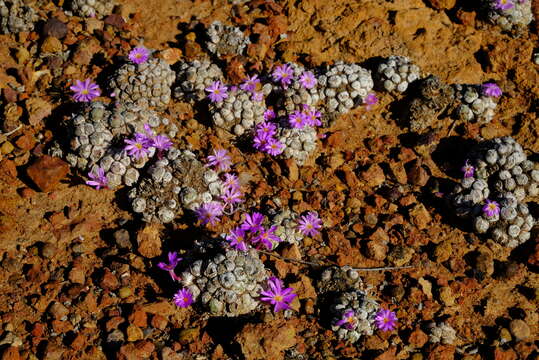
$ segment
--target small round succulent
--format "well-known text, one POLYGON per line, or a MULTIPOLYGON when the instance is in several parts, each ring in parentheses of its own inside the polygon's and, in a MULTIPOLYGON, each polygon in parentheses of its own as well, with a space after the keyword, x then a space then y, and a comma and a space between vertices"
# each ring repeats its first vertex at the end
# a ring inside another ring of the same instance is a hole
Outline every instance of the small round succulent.
POLYGON ((156 58, 151 58, 146 61, 139 64, 135 63, 127 63, 121 66, 112 76, 110 80, 110 87, 112 92, 119 101, 133 103, 141 107, 149 107, 164 108, 169 103, 171 94, 171 87, 175 80, 175 74, 164 60, 156 58))
POLYGON ((214 316, 239 316, 253 311, 259 304, 259 297, 261 292, 266 286, 267 277, 265 268, 256 251, 252 249, 246 252, 233 249, 228 249, 210 258, 195 261, 180 276, 182 285, 191 291, 194 299, 210 312, 214 316))
POLYGON ((450 325, 444 322, 437 323, 433 322, 428 325, 429 331, 429 341, 433 343, 441 343, 445 345, 450 345, 454 343, 457 339, 456 332, 450 325))
POLYGON ((174 89, 174 97, 184 101, 203 100, 207 95, 205 89, 209 87, 217 81, 224 82, 224 77, 222 71, 217 65, 212 63, 208 60, 195 60, 191 62, 184 62, 180 64, 177 74, 177 79, 176 86, 174 89))
POLYGON ((495 99, 501 95, 501 90, 498 95, 498 91, 491 84, 482 86, 476 85, 462 85, 458 84, 454 86, 456 98, 458 105, 455 110, 453 116, 464 121, 471 122, 487 123, 491 121, 495 114, 495 110, 497 105, 495 99))
POLYGON ((340 267, 336 266, 331 266, 323 271, 319 280, 316 284, 317 290, 319 293, 340 292, 345 292, 351 290, 360 290, 363 286, 363 282, 358 272, 349 266, 344 266, 340 267))
POLYGON ((281 128, 277 138, 284 146, 284 151, 282 152, 282 156, 288 159, 294 159, 300 166, 304 164, 307 159, 314 151, 316 149, 318 136, 316 130, 310 126, 306 126, 302 128, 281 128))
POLYGON ((413 64, 410 58, 403 56, 390 56, 390 57, 381 62, 378 66, 375 78, 376 78, 379 87, 384 89, 389 92, 395 92, 402 93, 406 91, 410 84, 420 79, 421 75, 420 69, 417 65, 413 64))
POLYGON ((32 6, 28 5, 23 0, 0 0, 0 32, 4 34, 13 34, 21 32, 28 32, 34 30, 34 26, 39 18, 37 13, 32 6))
POLYGON ((490 21, 499 26, 505 31, 518 30, 525 30, 529 24, 533 21, 532 2, 531 0, 483 0, 483 6, 490 21))

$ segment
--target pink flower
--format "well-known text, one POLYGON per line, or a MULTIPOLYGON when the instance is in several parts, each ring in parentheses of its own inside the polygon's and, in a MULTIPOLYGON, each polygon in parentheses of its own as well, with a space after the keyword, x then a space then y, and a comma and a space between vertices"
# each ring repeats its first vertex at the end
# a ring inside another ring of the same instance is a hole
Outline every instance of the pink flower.
POLYGON ((253 75, 252 77, 249 77, 246 79, 244 81, 240 86, 240 90, 241 89, 245 91, 254 92, 257 86, 260 82, 257 75, 253 75))
POLYGON ((128 56, 129 60, 136 64, 141 64, 147 61, 149 57, 150 53, 148 49, 144 47, 140 46, 139 46, 130 51, 128 56))
POLYGON ((349 309, 343 314, 343 318, 335 323, 338 326, 343 326, 349 330, 353 330, 357 325, 357 320, 355 316, 355 312, 351 309, 349 309))
POLYGON ((303 107, 304 120, 306 125, 313 126, 321 126, 322 124, 320 120, 321 116, 321 113, 314 108, 304 104, 303 107))
POLYGON ((202 204, 195 212, 199 220, 201 220, 203 225, 209 224, 214 225, 221 220, 219 218, 223 213, 224 208, 221 203, 214 201, 202 204))
POLYGON ((483 95, 497 98, 501 96, 502 92, 500 88, 497 84, 493 83, 486 83, 482 85, 482 91, 483 95))
POLYGON ((285 146, 283 143, 276 139, 269 137, 263 149, 264 151, 273 156, 276 156, 281 154, 284 150, 285 146))
POLYGON ((239 189, 231 188, 226 188, 221 198, 225 204, 229 205, 233 208, 234 205, 243 202, 242 195, 243 195, 240 191, 239 189))
POLYGON ((238 228, 233 229, 230 234, 226 236, 226 240, 229 242, 231 247, 241 251, 247 251, 246 236, 246 232, 240 227, 236 227, 238 228))
POLYGON ((375 319, 375 323, 377 327, 381 330, 385 332, 394 330, 396 327, 397 318, 394 312, 389 310, 381 309, 376 315, 375 319))
POLYGON ((178 257, 178 253, 176 252, 170 252, 169 251, 168 256, 169 263, 160 262, 156 265, 161 269, 169 272, 169 274, 174 281, 179 281, 180 279, 175 273, 175 269, 177 265, 182 259, 183 258, 178 257))
POLYGON ((136 160, 145 156, 149 153, 149 146, 148 139, 146 135, 139 133, 135 133, 135 139, 131 140, 126 138, 124 141, 127 145, 124 149, 127 151, 129 156, 133 156, 136 160))
POLYGON ((267 109, 264 113, 263 116, 265 121, 268 121, 274 119, 276 116, 275 112, 271 109, 267 109))
POLYGON ((306 71, 301 74, 299 81, 304 88, 309 89, 313 88, 317 84, 317 80, 316 79, 311 71, 306 71))
POLYGON ((224 175, 223 187, 226 189, 233 189, 240 190, 240 184, 237 176, 232 174, 226 173, 224 175))
POLYGON ((270 137, 276 134, 276 125, 267 121, 265 121, 256 125, 256 131, 257 135, 266 136, 266 137, 270 137))
POLYGON ((300 129, 304 127, 306 123, 305 114, 297 110, 290 114, 288 120, 291 127, 300 129))
POLYGON ((163 152, 169 149, 170 149, 173 144, 167 136, 163 135, 158 135, 151 139, 151 141, 150 146, 155 148, 158 152, 158 157, 161 158, 163 154, 163 152))
POLYGON ((185 308, 189 306, 193 303, 193 296, 191 292, 188 288, 183 288, 178 291, 174 296, 173 300, 176 306, 183 308, 185 308))
POLYGON ((293 70, 290 65, 286 64, 283 64, 283 65, 276 67, 273 73, 272 74, 274 81, 279 81, 283 87, 283 88, 287 88, 288 86, 291 82, 293 78, 293 70))
POLYGON ((108 184, 108 180, 106 176, 105 177, 105 172, 103 168, 99 167, 97 170, 97 174, 91 173, 91 171, 88 175, 88 176, 91 180, 86 181, 86 184, 91 186, 95 186, 97 190, 101 189, 102 188, 107 188, 108 184))
POLYGON ((474 166, 470 165, 468 160, 466 160, 465 164, 461 169, 464 173, 464 178, 466 178, 473 177, 474 175, 475 170, 474 166))
POLYGON ((275 277, 270 277, 268 280, 268 285, 269 289, 265 291, 261 291, 261 300, 270 304, 274 305, 274 312, 277 312, 281 310, 285 310, 290 308, 290 304, 297 295, 293 293, 294 289, 290 288, 283 289, 283 284, 281 280, 275 277))
POLYGON ((499 204, 495 201, 492 201, 487 199, 485 204, 482 209, 486 216, 491 217, 498 215, 500 212, 499 204))
POLYGON ((97 84, 91 82, 91 79, 87 79, 83 81, 76 80, 74 85, 69 88, 75 93, 72 97, 75 101, 80 102, 89 102, 96 97, 100 96, 101 92, 97 84))
POLYGON ((253 147, 258 150, 261 151, 265 151, 265 147, 270 139, 272 139, 272 137, 264 133, 257 133, 253 140, 253 147))
POLYGON ((272 250, 274 246, 274 244, 281 242, 282 240, 279 236, 275 235, 275 232, 277 228, 276 226, 273 226, 268 229, 263 229, 260 231, 258 235, 254 236, 251 241, 254 244, 261 244, 265 246, 268 250, 272 250))
POLYGON ((495 0, 494 8, 504 11, 505 10, 512 9, 510 8, 514 7, 514 2, 513 4, 512 0, 495 0))
POLYGON ((254 232, 260 231, 264 228, 261 225, 264 220, 264 216, 261 213, 255 212, 251 215, 249 214, 245 214, 245 218, 241 226, 242 229, 247 231, 254 232))
POLYGON ((251 99, 253 101, 255 101, 260 102, 264 100, 264 94, 261 92, 254 91, 252 94, 251 99))
POLYGON ((214 81, 212 85, 206 88, 205 91, 210 92, 208 96, 212 102, 220 102, 228 97, 227 91, 227 87, 224 85, 219 81, 214 81))
POLYGON ((322 226, 322 222, 318 216, 317 212, 309 212, 305 215, 301 216, 298 222, 298 228, 304 235, 309 236, 315 236, 320 232, 318 231, 322 226))
POLYGON ((205 166, 214 166, 220 171, 227 171, 229 170, 232 163, 232 162, 229 155, 228 154, 227 150, 221 149, 217 150, 213 150, 213 155, 211 155, 207 157, 208 164, 205 166))
POLYGON ((367 106, 366 105, 366 110, 371 110, 373 106, 377 104, 378 103, 378 99, 375 93, 369 93, 364 100, 364 102, 367 106))

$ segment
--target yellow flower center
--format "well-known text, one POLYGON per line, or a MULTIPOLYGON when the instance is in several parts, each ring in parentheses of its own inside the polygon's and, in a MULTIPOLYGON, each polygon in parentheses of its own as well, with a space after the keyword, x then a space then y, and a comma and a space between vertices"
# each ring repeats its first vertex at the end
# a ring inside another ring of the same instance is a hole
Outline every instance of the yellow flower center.
POLYGON ((89 94, 89 91, 87 89, 83 89, 82 91, 81 89, 81 94, 85 95, 89 94))
POLYGON ((280 295, 275 295, 274 298, 275 301, 279 302, 283 301, 283 297, 280 295))

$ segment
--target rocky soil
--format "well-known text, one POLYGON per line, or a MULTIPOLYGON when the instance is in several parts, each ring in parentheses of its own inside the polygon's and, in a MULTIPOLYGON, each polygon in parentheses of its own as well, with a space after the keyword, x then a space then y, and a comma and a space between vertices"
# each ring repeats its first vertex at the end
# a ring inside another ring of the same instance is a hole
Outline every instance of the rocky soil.
MULTIPOLYGON (((532 62, 538 45, 537 21, 522 33, 507 34, 485 20, 469 1, 442 0, 238 1, 211 0, 121 0, 114 14, 101 19, 68 16, 61 7, 63 1, 32 1, 41 20, 33 31, 0 36, 0 267, 0 359, 455 359, 532 359, 538 357, 539 235, 535 229, 530 240, 513 250, 473 233, 470 225, 455 217, 444 197, 459 180, 468 149, 479 140, 512 135, 536 162, 539 151, 539 66, 532 62), (207 113, 175 99, 160 113, 179 128, 174 145, 208 156, 215 147, 229 150, 239 176, 246 179, 247 207, 288 205, 295 212, 317 211, 325 224, 321 235, 277 250, 284 257, 330 265, 348 265, 361 268, 412 265, 405 270, 361 272, 372 296, 399 316, 398 330, 366 337, 353 345, 339 340, 328 325, 327 302, 314 288, 322 269, 263 255, 264 264, 298 292, 291 316, 271 312, 269 307, 240 318, 213 318, 196 307, 177 308, 171 299, 177 287, 157 265, 170 250, 188 254, 195 240, 225 232, 240 220, 239 212, 211 228, 199 227, 189 215, 169 225, 146 225, 130 211, 125 190, 93 190, 76 170, 46 151, 53 141, 64 136, 59 125, 78 107, 70 99, 69 83, 75 79, 94 78, 103 88, 117 61, 142 42, 173 66, 205 54, 203 33, 214 20, 237 26, 252 37, 245 56, 229 56, 218 58, 230 82, 238 84, 248 72, 268 73, 276 63, 296 62, 312 68, 337 61, 357 62, 372 70, 373 59, 397 54, 410 57, 426 73, 435 74, 447 83, 479 84, 494 80, 504 92, 492 123, 457 123, 445 115, 423 135, 412 134, 402 116, 408 104, 404 96, 377 93, 380 101, 371 111, 360 106, 323 129, 316 152, 302 165, 239 148, 224 132, 211 127, 207 113), (432 325, 444 322, 457 331, 453 341, 435 343, 430 337, 432 325)), ((537 198, 529 210, 539 218, 537 198)))

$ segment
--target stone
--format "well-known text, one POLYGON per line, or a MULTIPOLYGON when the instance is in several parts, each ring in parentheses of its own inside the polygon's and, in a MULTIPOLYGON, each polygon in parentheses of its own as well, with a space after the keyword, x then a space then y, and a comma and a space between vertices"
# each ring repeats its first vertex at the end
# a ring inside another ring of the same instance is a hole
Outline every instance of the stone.
POLYGON ((146 312, 138 310, 136 310, 131 314, 129 315, 128 320, 133 324, 139 327, 143 328, 147 326, 147 316, 146 312))
POLYGON ((60 39, 66 36, 67 34, 68 28, 67 30, 67 25, 55 18, 52 18, 47 20, 43 27, 43 34, 47 36, 52 36, 58 39, 60 39))
POLYGON ((412 223, 417 226, 418 229, 422 230, 427 228, 430 224, 432 220, 430 214, 427 210, 423 204, 417 204, 409 213, 412 223))
POLYGON ((169 48, 160 52, 161 57, 170 65, 172 65, 179 61, 182 57, 182 51, 178 48, 169 48))
POLYGON ((119 248, 124 249, 129 249, 133 246, 130 240, 129 232, 125 229, 120 229, 116 231, 115 231, 113 235, 115 242, 118 246, 119 248))
POLYGON ((385 176, 383 171, 381 167, 377 164, 373 164, 365 171, 360 174, 360 180, 362 179, 368 183, 366 184, 370 187, 376 187, 384 183, 385 181, 385 176))
POLYGON ((7 141, 4 141, 0 146, 0 153, 4 155, 11 153, 14 149, 14 147, 11 142, 7 141))
POLYGON ((242 353, 246 359, 270 359, 275 360, 284 359, 284 350, 292 347, 296 345, 296 333, 295 328, 290 321, 282 320, 278 320, 270 323, 254 324, 247 324, 237 335, 235 339, 240 345, 242 353))
POLYGON ((28 114, 28 120, 31 125, 35 126, 41 124, 43 119, 51 115, 52 111, 52 105, 44 99, 38 98, 28 98, 25 103, 25 107, 28 114))
POLYGON ((182 343, 190 343, 194 342, 199 338, 200 334, 200 328, 196 327, 194 328, 184 329, 180 331, 178 338, 178 340, 182 343))
POLYGON ((62 50, 62 45, 61 41, 57 39, 58 38, 52 36, 48 36, 44 41, 41 47, 41 51, 44 53, 54 53, 61 52, 62 50))
POLYGON ((4 350, 0 359, 3 360, 22 360, 22 357, 21 357, 17 348, 13 346, 9 346, 11 347, 8 347, 4 350))
POLYGON ((68 276, 69 280, 73 283, 80 284, 84 284, 85 282, 85 272, 83 268, 75 266, 70 272, 68 276))
POLYGON ((132 324, 130 325, 129 325, 126 332, 127 334, 127 341, 132 342, 134 342, 143 339, 144 335, 143 332, 138 326, 132 324))
POLYGON ((58 302, 54 302, 49 308, 49 312, 54 318, 58 320, 63 320, 61 319, 66 318, 69 313, 69 310, 62 304, 58 302))
POLYGON ((520 319, 515 319, 517 320, 512 320, 509 326, 509 329, 511 333, 515 338, 518 341, 524 340, 528 339, 531 335, 531 331, 529 326, 528 325, 525 321, 520 319))
POLYGON ((102 288, 110 290, 114 290, 118 289, 119 285, 120 285, 118 280, 116 276, 109 271, 111 270, 106 269, 101 280, 100 285, 102 288))
POLYGON ((410 167, 407 172, 407 179, 410 184, 422 187, 426 185, 428 181, 429 177, 428 173, 419 161, 415 160, 410 167))
POLYGON ((456 4, 456 0, 427 0, 428 3, 434 8, 440 10, 448 9, 452 9, 456 4))
POLYGON ((491 276, 493 274, 494 270, 494 260, 492 254, 491 254, 487 252, 480 252, 476 259, 476 270, 481 272, 482 273, 487 276, 491 276))
POLYGON ((155 328, 160 330, 164 330, 168 324, 168 320, 165 317, 158 314, 157 314, 153 316, 151 320, 151 326, 155 328))
POLYGON ((21 136, 15 141, 15 144, 18 148, 22 150, 29 151, 35 146, 36 141, 34 137, 30 134, 25 134, 21 136))
POLYGON ((312 285, 310 278, 304 275, 300 275, 300 279, 298 282, 290 284, 290 287, 294 289, 294 292, 298 295, 299 299, 303 299, 310 298, 316 299, 317 298, 315 289, 312 285))
POLYGON ((40 190, 44 192, 49 192, 56 188, 59 184, 61 180, 65 178, 69 171, 69 165, 61 159, 53 157, 44 154, 27 169, 27 174, 31 180, 35 183, 40 190))
POLYGON ((423 332, 420 328, 416 328, 410 335, 409 339, 408 337, 408 342, 415 348, 421 348, 427 343, 428 339, 428 335, 423 332))
POLYGON ((139 231, 137 235, 138 251, 143 257, 149 258, 153 258, 161 255, 161 240, 159 232, 159 225, 155 224, 147 224, 143 229, 139 231))
POLYGON ((451 288, 446 286, 447 287, 442 287, 439 291, 439 297, 442 302, 447 306, 451 306, 455 304, 455 296, 452 291, 451 288))

